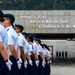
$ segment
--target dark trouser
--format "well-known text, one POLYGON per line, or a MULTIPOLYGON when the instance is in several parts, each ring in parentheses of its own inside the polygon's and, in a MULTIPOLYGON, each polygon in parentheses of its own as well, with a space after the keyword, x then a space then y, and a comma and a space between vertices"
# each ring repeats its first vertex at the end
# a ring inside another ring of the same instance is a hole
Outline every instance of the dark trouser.
POLYGON ((19 75, 24 75, 24 64, 22 60, 22 65, 20 69, 19 70, 19 75))
POLYGON ((28 75, 28 68, 25 68, 24 66, 24 62, 23 62, 20 70, 19 71, 19 75, 28 75))
POLYGON ((28 66, 26 69, 24 66, 24 75, 28 75, 28 66))
POLYGON ((10 72, 7 67, 1 54, 0 55, 0 75, 10 75, 10 72))
POLYGON ((50 75, 51 71, 50 62, 48 65, 48 74, 50 75))
POLYGON ((46 60, 45 71, 45 75, 49 75, 49 70, 47 61, 46 60))
POLYGON ((22 65, 20 69, 19 70, 19 75, 24 75, 24 63, 21 55, 22 62, 21 66, 22 65))
POLYGON ((19 75, 28 75, 28 68, 25 68, 24 66, 24 62, 22 58, 22 57, 21 55, 22 63, 21 69, 19 69, 19 75))
POLYGON ((48 64, 46 60, 46 63, 45 70, 47 74, 45 75, 50 75, 51 70, 50 67, 50 63, 48 64))
POLYGON ((33 65, 28 64, 28 75, 34 75, 33 72, 34 72, 33 67, 33 65))
POLYGON ((11 68, 10 75, 19 75, 19 72, 16 59, 12 56, 10 56, 10 59, 12 63, 13 63, 11 68))
POLYGON ((35 75, 38 75, 38 68, 35 63, 34 66, 35 75))
POLYGON ((44 75, 44 67, 42 65, 42 61, 40 56, 38 56, 39 58, 40 64, 39 62, 38 71, 38 75, 44 75))
POLYGON ((30 65, 28 62, 28 75, 35 75, 35 65, 34 64, 35 62, 31 54, 31 59, 33 63, 33 65, 30 65))

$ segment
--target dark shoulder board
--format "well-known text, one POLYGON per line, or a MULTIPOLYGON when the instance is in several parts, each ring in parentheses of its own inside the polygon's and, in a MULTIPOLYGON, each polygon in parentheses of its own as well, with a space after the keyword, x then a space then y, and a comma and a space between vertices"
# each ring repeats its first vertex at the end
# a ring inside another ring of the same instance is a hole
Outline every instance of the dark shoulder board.
POLYGON ((9 29, 6 30, 9 31, 9 29))

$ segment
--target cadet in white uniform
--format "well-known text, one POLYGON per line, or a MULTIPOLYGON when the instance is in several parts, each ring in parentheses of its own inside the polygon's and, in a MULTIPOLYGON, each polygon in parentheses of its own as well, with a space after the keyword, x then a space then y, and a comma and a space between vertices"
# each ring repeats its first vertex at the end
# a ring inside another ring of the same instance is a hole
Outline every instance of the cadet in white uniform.
POLYGON ((41 42, 39 38, 37 38, 36 37, 35 42, 37 46, 36 47, 38 52, 40 53, 38 54, 39 56, 38 55, 39 59, 40 62, 38 68, 38 75, 44 75, 43 72, 44 74, 43 70, 45 66, 45 60, 43 52, 43 50, 40 44, 41 44, 41 42))
POLYGON ((44 55, 45 55, 46 65, 44 70, 44 72, 45 70, 44 75, 50 75, 51 70, 50 67, 51 56, 48 46, 45 44, 43 44, 42 47, 43 47, 44 55))
MULTIPOLYGON (((33 65, 30 55, 31 53, 30 54, 30 49, 28 41, 27 42, 27 51, 28 53, 26 59, 27 59, 29 64, 32 65, 33 65)), ((27 38, 28 34, 26 32, 22 32, 23 35, 26 40, 27 40, 27 38)))
MULTIPOLYGON (((28 75, 28 71, 27 67, 28 63, 26 59, 28 54, 27 50, 28 48, 28 43, 26 39, 24 37, 21 32, 23 31, 24 27, 23 26, 18 24, 17 26, 16 24, 14 28, 15 30, 18 34, 19 40, 18 41, 21 52, 21 55, 24 63, 23 64, 21 70, 21 75, 27 75, 28 75), (23 67, 24 65, 24 69, 23 67), (23 73, 24 73, 25 74, 23 74, 23 73)), ((33 62, 31 60, 28 62, 33 62)))
POLYGON ((15 19, 14 15, 10 14, 4 14, 4 16, 5 22, 4 20, 3 24, 7 31, 8 35, 8 44, 10 52, 10 60, 11 60, 13 64, 12 65, 11 71, 11 75, 18 75, 18 69, 22 68, 21 67, 21 65, 22 61, 18 52, 19 49, 18 44, 18 36, 14 29, 13 28, 13 24, 15 20, 15 19))
POLYGON ((37 45, 35 41, 36 35, 35 34, 31 34, 29 35, 33 36, 33 42, 34 48, 37 58, 37 60, 35 62, 35 67, 34 65, 35 69, 35 75, 38 75, 38 71, 39 61, 40 63, 39 58, 39 54, 41 53, 39 53, 37 45))
POLYGON ((29 75, 36 75, 35 70, 35 62, 38 58, 37 59, 36 53, 34 49, 33 38, 33 36, 29 35, 28 34, 27 39, 29 43, 30 51, 31 60, 33 61, 33 65, 31 66, 30 64, 29 69, 29 75))
MULTIPOLYGON (((11 67, 12 63, 9 59, 9 55, 8 50, 9 52, 8 47, 8 38, 7 33, 5 29, 2 25, 1 23, 0 26, 0 75, 9 75, 9 70, 11 70, 11 67)), ((4 21, 3 17, 3 13, 0 9, 0 22, 3 22, 4 21)))

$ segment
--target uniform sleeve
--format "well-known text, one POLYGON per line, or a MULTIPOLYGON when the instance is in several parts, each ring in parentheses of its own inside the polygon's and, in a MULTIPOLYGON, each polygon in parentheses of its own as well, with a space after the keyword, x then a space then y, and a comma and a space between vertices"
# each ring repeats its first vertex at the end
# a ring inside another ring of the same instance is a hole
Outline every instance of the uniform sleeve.
POLYGON ((0 42, 2 42, 2 37, 0 32, 0 42))
POLYGON ((34 51, 37 51, 37 47, 36 44, 32 44, 34 45, 34 51))
POLYGON ((24 51, 25 54, 27 51, 27 43, 25 43, 24 47, 23 45, 24 51))
POLYGON ((43 54, 43 50, 41 46, 39 46, 39 52, 42 52, 43 54))
POLYGON ((37 47, 37 45, 35 45, 35 48, 34 48, 37 54, 39 55, 39 51, 37 47))
POLYGON ((43 52, 44 56, 46 56, 46 51, 44 49, 43 52))
POLYGON ((14 39, 12 35, 10 34, 8 34, 8 45, 14 45, 14 39))
POLYGON ((23 47, 23 42, 21 38, 19 37, 18 41, 18 45, 23 47))
POLYGON ((51 53, 48 51, 47 50, 47 55, 51 57, 51 53))
POLYGON ((30 50, 29 45, 28 43, 27 48, 28 55, 30 55, 30 50))
POLYGON ((32 52, 33 51, 31 43, 29 46, 30 52, 32 52))

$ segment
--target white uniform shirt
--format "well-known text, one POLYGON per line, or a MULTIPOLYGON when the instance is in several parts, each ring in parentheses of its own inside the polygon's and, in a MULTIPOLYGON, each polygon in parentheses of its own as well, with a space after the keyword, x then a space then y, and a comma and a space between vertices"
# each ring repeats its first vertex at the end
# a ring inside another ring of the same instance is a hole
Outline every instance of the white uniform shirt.
POLYGON ((30 47, 28 41, 27 44, 27 49, 28 55, 32 54, 30 52, 30 47))
POLYGON ((35 42, 36 41, 33 41, 34 49, 35 50, 38 48, 35 46, 37 46, 35 42))
POLYGON ((43 50, 40 44, 36 44, 36 49, 38 56, 41 51, 43 54, 43 50))
POLYGON ((47 55, 51 57, 51 52, 47 50, 47 55))
MULTIPOLYGON (((18 47, 18 36, 16 32, 15 31, 12 26, 10 26, 6 28, 8 36, 8 45, 14 45, 15 49, 16 51, 18 47)), ((12 54, 13 53, 9 54, 12 55, 12 54)))
POLYGON ((43 50, 45 56, 50 56, 51 58, 51 54, 50 51, 49 51, 46 49, 43 50))
POLYGON ((8 45, 8 37, 7 32, 4 27, 0 24, 0 42, 2 42, 4 46, 5 50, 8 45))
POLYGON ((34 48, 34 44, 31 42, 29 42, 29 45, 30 55, 32 55, 32 52, 35 52, 34 48))
POLYGON ((24 50, 24 53, 28 52, 27 51, 28 42, 27 41, 21 33, 18 33, 18 42, 19 46, 22 46, 24 50))
POLYGON ((43 53, 45 58, 47 54, 45 53, 47 53, 46 49, 43 49, 43 53))
POLYGON ((36 50, 37 55, 39 55, 39 53, 37 45, 35 42, 36 41, 33 42, 34 48, 35 52, 36 50))

